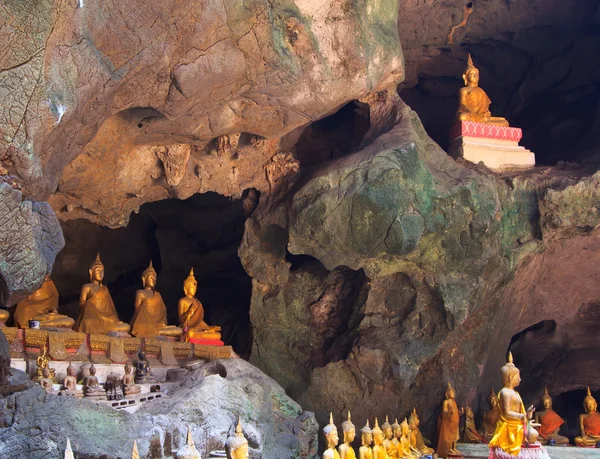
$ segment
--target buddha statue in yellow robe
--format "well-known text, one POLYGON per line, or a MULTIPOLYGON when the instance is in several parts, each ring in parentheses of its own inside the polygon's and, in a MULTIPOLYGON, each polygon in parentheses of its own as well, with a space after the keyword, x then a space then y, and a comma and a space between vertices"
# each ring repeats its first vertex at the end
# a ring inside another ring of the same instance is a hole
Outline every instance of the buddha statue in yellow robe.
POLYGON ((149 338, 153 338, 157 336, 175 337, 180 336, 183 332, 181 328, 167 325, 167 314, 166 307, 160 293, 155 290, 157 279, 157 274, 150 261, 149 267, 142 274, 143 289, 137 291, 134 305, 135 311, 131 323, 131 334, 137 337, 149 338))
POLYGON ((373 459, 388 459, 385 447, 384 448, 383 443, 385 438, 382 430, 379 426, 378 420, 376 417, 374 427, 372 430, 373 437, 373 441, 374 445, 372 449, 373 455, 373 459))
POLYGON ((179 318, 184 334, 186 343, 192 340, 220 340, 221 336, 220 331, 222 327, 216 326, 211 326, 204 322, 204 310, 200 301, 195 297, 197 289, 197 282, 194 276, 193 267, 189 275, 185 280, 183 285, 185 296, 179 300, 178 306, 179 318))
POLYGON ((441 412, 438 419, 438 444, 436 452, 440 457, 445 458, 450 454, 460 454, 456 447, 458 441, 460 436, 459 431, 459 425, 460 417, 463 413, 463 410, 458 408, 455 398, 456 393, 449 382, 446 391, 446 398, 443 402, 441 412))
POLYGON ((419 428, 420 420, 416 411, 416 408, 414 408, 409 417, 410 441, 411 449, 417 450, 422 455, 434 453, 434 449, 427 446, 424 438, 419 428))
POLYGON ((333 452, 334 459, 340 459, 340 456, 336 448, 339 442, 339 437, 337 428, 334 423, 332 413, 330 413, 329 424, 323 428, 323 432, 325 439, 325 444, 327 449, 331 449, 333 452))
POLYGON ((235 435, 229 438, 226 442, 226 449, 227 457, 231 459, 249 459, 249 449, 248 440, 244 437, 242 428, 241 423, 241 418, 238 418, 238 422, 235 431, 235 435))
POLYGON ((583 402, 585 413, 581 414, 579 418, 579 425, 581 433, 581 436, 575 438, 575 444, 579 446, 595 446, 600 440, 600 415, 597 411, 597 402, 591 394, 589 386, 587 389, 587 394, 583 402))
POLYGON ((19 328, 28 328, 30 320, 40 321, 40 327, 72 328, 75 322, 72 318, 58 313, 58 307, 59 295, 54 283, 47 275, 44 282, 40 288, 18 303, 14 315, 15 326, 19 328))
POLYGON ((513 390, 521 383, 520 372, 513 362, 512 354, 509 353, 508 360, 501 370, 503 386, 498 395, 500 414, 496 427, 495 433, 489 444, 489 448, 500 448, 506 453, 513 456, 519 456, 526 432, 527 421, 532 419, 535 407, 531 406, 526 411, 518 391, 513 390))
POLYGON ((549 440, 554 440, 556 444, 569 444, 569 438, 559 435, 560 426, 564 424, 564 420, 552 409, 552 400, 546 387, 541 399, 543 410, 535 412, 535 416, 536 422, 540 424, 539 433, 540 443, 547 444, 549 440))
POLYGON ((397 455, 397 449, 392 441, 394 437, 393 428, 389 422, 389 418, 386 414, 385 422, 381 425, 381 429, 384 435, 383 446, 389 459, 396 459, 397 455))
POLYGON ((89 268, 90 282, 82 286, 79 303, 80 307, 80 313, 74 328, 78 332, 91 333, 106 334, 110 332, 120 332, 129 333, 130 327, 128 324, 120 321, 111 296, 106 286, 102 284, 104 276, 104 267, 98 254, 95 260, 89 268))
POLYGON ((351 420, 351 415, 349 410, 348 413, 348 417, 346 421, 342 422, 343 442, 338 448, 338 452, 341 459, 356 459, 356 455, 352 445, 356 435, 356 430, 354 425, 351 420))
POLYGON ((369 425, 368 419, 365 426, 361 430, 361 445, 359 449, 359 459, 373 459, 373 454, 371 446, 373 441, 372 431, 369 425))
POLYGON ((471 121, 508 127, 509 125, 506 119, 499 117, 492 117, 489 108, 491 101, 483 89, 478 85, 479 81, 479 71, 473 64, 472 58, 469 53, 467 67, 462 75, 465 87, 461 88, 459 94, 459 107, 456 116, 457 120, 462 121, 471 121))

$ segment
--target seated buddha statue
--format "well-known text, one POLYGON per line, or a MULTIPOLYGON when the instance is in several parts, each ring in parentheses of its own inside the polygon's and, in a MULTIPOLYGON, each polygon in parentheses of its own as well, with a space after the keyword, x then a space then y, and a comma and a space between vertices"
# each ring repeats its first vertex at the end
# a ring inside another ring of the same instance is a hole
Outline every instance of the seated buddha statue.
POLYGON ((37 382, 43 378, 43 370, 47 368, 49 372, 49 376, 53 381, 55 377, 55 369, 50 369, 49 364, 50 358, 49 360, 47 353, 48 349, 46 344, 44 343, 40 352, 36 359, 36 374, 32 381, 37 382))
POLYGON ((600 440, 600 415, 597 411, 597 403, 594 397, 591 395, 590 388, 588 387, 586 396, 583 403, 585 411, 586 412, 580 415, 579 420, 581 436, 574 439, 577 446, 595 446, 600 440))
POLYGON ((387 454, 388 458, 392 459, 396 459, 397 448, 396 448, 392 441, 394 437, 392 425, 389 422, 389 418, 386 414, 385 422, 381 425, 381 429, 384 435, 383 446, 387 454))
POLYGON ((547 388, 545 388, 545 392, 541 399, 543 410, 535 413, 536 422, 540 424, 539 435, 541 443, 546 445, 551 438, 557 444, 569 444, 569 438, 559 435, 559 430, 564 421, 552 408, 552 400, 548 392, 547 388))
POLYGON ((45 393, 53 393, 55 392, 53 388, 53 382, 51 378, 50 377, 50 373, 49 368, 45 367, 42 371, 42 377, 39 381, 40 386, 47 392, 45 393))
POLYGON ((82 286, 79 303, 81 308, 79 316, 74 327, 75 331, 90 333, 106 334, 112 332, 119 332, 128 333, 130 329, 130 325, 120 321, 111 296, 106 286, 102 284, 104 276, 104 268, 99 253, 89 269, 90 281, 91 282, 82 286))
POLYGON ((397 450, 397 459, 408 459, 419 458, 421 455, 418 450, 411 448, 410 441, 410 427, 408 422, 406 417, 400 425, 400 430, 401 434, 398 445, 397 450))
POLYGON ((149 361, 148 361, 144 352, 140 350, 138 354, 138 359, 135 365, 136 370, 135 377, 135 382, 144 384, 149 383, 147 384, 156 383, 156 378, 152 374, 149 361))
POLYGON ((351 415, 349 410, 348 412, 348 416, 346 421, 342 422, 343 442, 338 448, 338 452, 341 459, 356 459, 356 455, 354 450, 352 446, 352 442, 354 441, 356 433, 355 427, 351 420, 351 415))
POLYGON ((77 388, 76 370, 70 363, 67 369, 67 375, 63 381, 63 390, 61 390, 61 395, 65 395, 72 396, 78 398, 83 398, 83 391, 78 389, 77 388))
POLYGON ((141 391, 141 387, 135 384, 135 379, 134 374, 135 368, 127 361, 124 368, 124 375, 122 379, 123 393, 127 396, 139 394, 141 391))
POLYGON ((493 388, 488 399, 491 409, 487 412, 484 415, 482 426, 482 436, 484 437, 485 441, 489 442, 494 435, 496 427, 497 422, 499 418, 500 412, 498 398, 493 388))
POLYGON ((226 449, 227 457, 230 459, 249 459, 249 447, 247 439, 244 437, 241 424, 241 420, 242 419, 238 418, 238 422, 235 431, 235 435, 228 438, 225 445, 226 449))
POLYGON ((470 405, 466 404, 464 408, 465 418, 463 433, 463 443, 483 443, 483 441, 479 435, 476 429, 474 417, 474 413, 470 405))
POLYGON ((83 385, 83 389, 84 397, 88 398, 92 398, 106 400, 106 392, 99 384, 98 379, 96 376, 96 369, 93 363, 89 369, 89 376, 84 377, 83 385))
POLYGON ((157 279, 157 274, 150 261, 149 267, 142 274, 143 289, 137 291, 134 305, 135 311, 131 323, 131 332, 133 336, 144 338, 153 338, 157 336, 175 337, 180 336, 183 332, 179 327, 167 325, 167 314, 166 307, 160 293, 155 290, 157 279))
POLYGON ((466 87, 461 88, 459 94, 459 107, 456 116, 457 121, 471 121, 508 127, 509 125, 506 119, 499 117, 492 117, 489 108, 491 101, 483 89, 478 86, 479 78, 479 71, 473 64, 472 58, 469 53, 467 66, 462 76, 466 87))
POLYGON ((325 445, 327 449, 332 449, 333 453, 335 459, 340 459, 340 456, 336 448, 339 442, 339 437, 337 428, 334 423, 332 413, 330 413, 329 424, 323 428, 323 432, 325 439, 325 445))
POLYGON ((28 328, 29 322, 31 320, 39 321, 41 327, 72 328, 75 322, 72 318, 58 313, 58 305, 59 295, 54 283, 48 275, 40 288, 18 303, 15 310, 14 315, 15 326, 19 328, 28 328))
POLYGON ((371 445, 372 445, 373 437, 371 427, 370 429, 368 418, 365 425, 361 430, 361 445, 359 449, 359 459, 373 459, 373 455, 371 445))
POLYGON ((195 296, 197 289, 197 282, 194 276, 193 267, 189 275, 185 280, 183 285, 185 296, 179 300, 178 307, 179 317, 184 334, 186 343, 193 339, 208 340, 220 340, 221 336, 220 331, 222 327, 216 326, 210 326, 204 322, 204 310, 202 304, 195 296))
POLYGON ((374 445, 372 449, 373 459, 387 459, 387 454, 385 449, 383 445, 384 438, 385 438, 382 430, 379 425, 377 417, 375 418, 375 422, 374 426, 372 430, 373 438, 373 443, 374 445))
POLYGON ((420 421, 415 408, 414 408, 409 417, 410 441, 411 449, 417 451, 423 455, 428 454, 430 455, 434 453, 434 449, 427 446, 425 440, 420 431, 419 425, 420 421))

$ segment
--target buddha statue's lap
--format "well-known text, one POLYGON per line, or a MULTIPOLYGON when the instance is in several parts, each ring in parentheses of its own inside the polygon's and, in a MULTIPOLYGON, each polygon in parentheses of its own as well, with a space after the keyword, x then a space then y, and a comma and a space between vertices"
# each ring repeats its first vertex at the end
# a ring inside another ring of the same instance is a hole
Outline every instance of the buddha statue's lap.
POLYGON ((19 328, 27 328, 30 320, 34 320, 40 322, 40 327, 72 328, 75 322, 72 318, 58 313, 58 306, 59 294, 53 282, 47 275, 44 282, 40 288, 31 294, 25 299, 18 303, 14 315, 15 325, 19 328))

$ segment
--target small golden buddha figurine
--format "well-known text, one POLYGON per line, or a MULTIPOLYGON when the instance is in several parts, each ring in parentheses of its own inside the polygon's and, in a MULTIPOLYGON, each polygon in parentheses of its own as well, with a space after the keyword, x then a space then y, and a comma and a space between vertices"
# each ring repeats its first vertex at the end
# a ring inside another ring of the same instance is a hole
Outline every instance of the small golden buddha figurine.
POLYGON ((400 454, 399 449, 400 445, 400 441, 402 434, 401 426, 398 422, 397 418, 395 418, 394 422, 392 425, 393 435, 394 435, 391 441, 396 451, 396 457, 401 457, 400 454))
POLYGON ((385 422, 381 425, 381 429, 384 435, 383 446, 389 459, 396 459, 397 450, 394 446, 392 441, 393 437, 393 430, 392 426, 389 422, 388 416, 386 414, 385 422))
POLYGON ((494 435, 496 427, 500 414, 499 403, 498 398, 493 388, 488 400, 491 407, 490 411, 486 412, 483 419, 482 428, 482 434, 486 442, 489 442, 494 435))
POLYGON ((53 388, 53 382, 51 378, 50 377, 50 372, 48 367, 42 369, 42 377, 39 381, 39 385, 47 392, 45 393, 55 393, 54 389, 53 388))
POLYGON ((462 409, 459 410, 455 399, 455 392, 449 381, 445 394, 446 398, 443 402, 442 409, 438 421, 438 439, 437 454, 441 457, 445 458, 450 454, 454 454, 458 455, 461 453, 456 449, 456 445, 459 439, 459 425, 460 417, 463 413, 462 409))
POLYGON ((373 439, 372 431, 369 425, 368 419, 365 426, 361 430, 361 446, 359 449, 359 459, 373 459, 373 454, 371 446, 373 439))
POLYGON ((79 332, 105 334, 112 332, 120 332, 125 333, 129 332, 130 326, 124 322, 120 321, 111 296, 106 286, 102 284, 104 276, 104 267, 98 254, 95 260, 91 265, 89 270, 90 282, 82 286, 79 304, 81 309, 80 314, 76 322, 74 329, 79 332))
POLYGON ((397 455, 398 459, 412 459, 419 458, 421 455, 418 450, 411 448, 410 443, 410 435, 411 431, 406 417, 400 425, 400 429, 401 435, 399 439, 399 443, 397 449, 397 455))
POLYGON ((536 411, 535 416, 536 422, 540 424, 539 435, 541 443, 546 445, 551 438, 557 444, 569 444, 569 438, 559 435, 560 426, 564 424, 564 420, 552 409, 552 400, 546 387, 543 395, 541 399, 543 410, 541 411, 536 411))
POLYGON ((157 336, 176 337, 180 336, 183 332, 179 327, 167 325, 167 314, 166 307, 160 293, 155 290, 157 279, 157 274, 152 265, 152 260, 147 268, 142 274, 142 282, 144 288, 136 292, 135 302, 134 306, 135 310, 131 323, 131 334, 137 337, 152 338, 157 336))
POLYGON ((491 101, 483 89, 478 86, 479 78, 479 71, 474 65, 470 54, 469 53, 466 69, 462 76, 466 87, 461 88, 459 94, 459 108, 456 117, 458 121, 471 121, 508 127, 509 125, 506 119, 499 117, 492 117, 489 108, 491 101))
POLYGON ((330 415, 329 424, 323 428, 323 431, 325 438, 326 449, 334 449, 334 459, 340 459, 339 452, 335 449, 339 442, 339 438, 337 428, 333 422, 333 417, 331 412, 330 415))
POLYGON ((36 371, 36 375, 33 379, 34 382, 38 382, 39 380, 43 378, 43 370, 47 368, 49 371, 50 377, 53 381, 55 377, 55 370, 49 367, 49 359, 47 355, 47 345, 44 343, 40 353, 36 359, 36 365, 37 367, 36 371))
POLYGON ((580 415, 579 420, 581 436, 575 438, 575 444, 579 446, 593 446, 600 441, 600 415, 597 411, 597 402, 591 394, 590 388, 588 387, 586 396, 583 403, 585 413, 580 415))
POLYGON ((84 397, 88 398, 92 398, 102 400, 106 400, 106 392, 99 384, 98 379, 96 376, 96 369, 93 363, 89 369, 89 376, 84 377, 83 386, 84 397))
POLYGON ((72 318, 58 313, 58 305, 59 295, 54 283, 47 275, 44 282, 40 288, 18 303, 14 315, 14 319, 16 327, 21 328, 28 328, 30 320, 34 320, 39 321, 41 327, 72 328, 75 322, 72 318))
POLYGON ((481 443, 484 441, 480 437, 476 429, 473 410, 470 405, 466 404, 464 408, 465 418, 464 428, 463 433, 463 442, 468 443, 481 443))
POLYGON ((175 458, 178 459, 201 459, 201 455, 197 450, 194 443, 190 429, 188 427, 186 443, 182 448, 177 451, 175 458))
POLYGON ((185 335, 185 341, 188 342, 193 339, 208 340, 220 340, 221 336, 220 331, 222 327, 216 326, 210 326, 204 322, 204 310, 200 301, 195 297, 197 289, 197 282, 194 276, 193 267, 189 275, 185 280, 183 285, 185 296, 179 300, 178 307, 180 322, 185 335))
POLYGON ((509 352, 507 363, 501 369, 503 387, 498 395, 499 401, 500 415, 494 436, 489 444, 489 448, 500 448, 506 453, 513 456, 519 456, 525 436, 525 425, 527 420, 531 420, 533 416, 534 407, 530 406, 526 412, 520 394, 514 390, 521 383, 520 372, 513 362, 512 354, 509 352))
POLYGON ((355 438, 356 434, 355 426, 351 421, 351 415, 349 410, 347 420, 342 423, 343 443, 338 447, 338 451, 340 459, 356 459, 356 455, 354 450, 351 445, 355 438))
POLYGON ((241 419, 239 416, 234 436, 228 438, 225 447, 226 447, 227 457, 230 459, 249 459, 249 447, 247 439, 244 437, 241 424, 241 419))
POLYGON ((125 396, 129 396, 139 394, 141 391, 141 387, 135 384, 134 372, 135 370, 133 366, 127 361, 124 368, 124 375, 122 381, 123 388, 123 392, 125 396))
POLYGON ((375 418, 375 424, 372 430, 373 438, 374 445, 372 449, 373 455, 373 459, 388 459, 386 451, 384 445, 383 447, 384 435, 382 430, 379 426, 378 420, 379 419, 375 418))
POLYGON ((63 381, 63 390, 61 391, 61 395, 65 395, 72 396, 76 398, 83 398, 83 391, 78 389, 77 390, 77 386, 76 369, 70 363, 67 369, 67 375, 63 381))
POLYGON ((434 449, 427 446, 419 428, 420 421, 415 408, 414 407, 409 418, 410 440, 411 448, 415 449, 421 454, 434 454, 434 449))

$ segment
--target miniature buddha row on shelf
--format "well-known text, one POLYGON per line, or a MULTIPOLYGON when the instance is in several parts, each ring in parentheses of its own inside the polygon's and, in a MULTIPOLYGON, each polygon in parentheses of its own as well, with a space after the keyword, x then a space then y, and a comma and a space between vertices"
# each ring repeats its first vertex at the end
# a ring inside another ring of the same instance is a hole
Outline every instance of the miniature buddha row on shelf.
MULTIPOLYGON (((226 452, 216 451, 217 457, 223 457, 224 453, 228 459, 249 459, 249 453, 248 440, 244 437, 241 423, 241 419, 238 419, 234 435, 229 437, 225 443, 226 452)), ((195 446, 191 432, 188 428, 186 443, 174 456, 175 459, 201 459, 201 455, 195 446)), ((75 459, 70 440, 68 438, 65 450, 64 459, 75 459)), ((137 443, 134 441, 131 459, 140 459, 140 455, 138 450, 137 443)))
MULTIPOLYGON (((142 274, 143 289, 137 290, 135 300, 135 312, 130 324, 120 321, 108 288, 102 283, 104 276, 104 268, 99 254, 89 268, 90 283, 83 285, 80 296, 80 314, 76 321, 69 317, 58 314, 58 291, 48 276, 41 287, 27 298, 17 304, 14 315, 15 325, 20 328, 27 328, 30 321, 38 321, 42 328, 72 329, 86 333, 109 334, 109 333, 126 335, 130 332, 134 336, 142 338, 151 338, 162 336, 177 339, 181 337, 187 342, 202 344, 222 345, 219 326, 210 326, 204 322, 204 310, 202 304, 196 297, 197 283, 192 269, 189 276, 184 280, 183 287, 185 296, 179 300, 178 307, 180 327, 167 325, 166 307, 160 293, 155 290, 157 275, 151 261, 148 267, 142 274)), ((0 321, 4 322, 9 318, 6 314, 0 321)))

